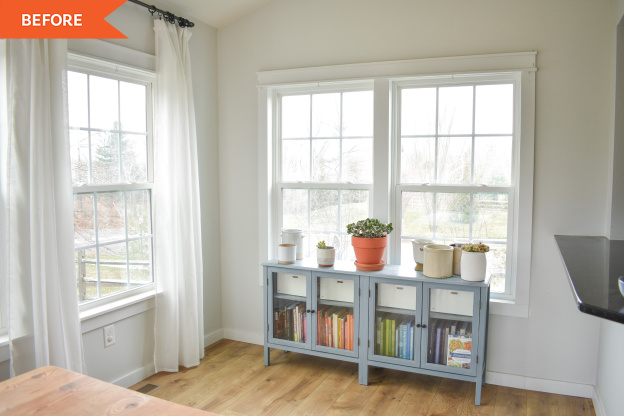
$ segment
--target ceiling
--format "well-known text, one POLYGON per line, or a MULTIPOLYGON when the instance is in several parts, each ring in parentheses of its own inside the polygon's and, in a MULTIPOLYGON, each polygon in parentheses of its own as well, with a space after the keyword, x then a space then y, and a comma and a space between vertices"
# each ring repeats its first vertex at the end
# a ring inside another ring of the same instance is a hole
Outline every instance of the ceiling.
MULTIPOLYGON (((258 9, 272 0, 163 0, 157 3, 163 4, 162 8, 166 10, 165 4, 170 4, 175 14, 180 14, 185 18, 191 21, 198 20, 216 28, 220 28, 258 9)), ((147 3, 152 4, 150 1, 142 0, 147 3)))

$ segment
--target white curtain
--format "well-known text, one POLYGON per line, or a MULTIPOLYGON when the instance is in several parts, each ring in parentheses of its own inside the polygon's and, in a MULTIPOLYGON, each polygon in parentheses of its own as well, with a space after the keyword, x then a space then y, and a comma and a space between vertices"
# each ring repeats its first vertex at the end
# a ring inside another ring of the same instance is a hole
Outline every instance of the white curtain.
POLYGON ((63 40, 1 40, 2 64, 6 63, 3 81, 7 100, 3 105, 2 154, 5 158, 1 162, 3 215, 0 215, 3 245, 0 256, 4 258, 0 272, 8 277, 9 334, 11 361, 11 377, 41 366, 52 365, 83 373, 83 362, 74 262, 73 237, 73 204, 69 146, 67 123, 66 78, 67 41, 63 40))
POLYGON ((154 263, 157 286, 155 331, 155 371, 178 371, 179 366, 189 367, 196 366, 204 355, 203 290, 203 274, 201 240, 200 206, 198 176, 197 144, 190 58, 188 43, 192 33, 186 28, 180 28, 160 20, 155 21, 157 75, 156 87, 155 138, 155 174, 153 198, 154 208, 154 263))

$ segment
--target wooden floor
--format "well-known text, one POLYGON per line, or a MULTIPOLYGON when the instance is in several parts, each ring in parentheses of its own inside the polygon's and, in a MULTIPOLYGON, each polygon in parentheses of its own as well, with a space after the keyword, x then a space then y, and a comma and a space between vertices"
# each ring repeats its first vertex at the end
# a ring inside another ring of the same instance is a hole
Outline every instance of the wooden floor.
POLYGON ((222 339, 206 349, 206 355, 199 366, 176 373, 158 373, 131 388, 136 390, 149 383, 161 386, 150 395, 185 405, 225 415, 400 415, 421 416, 446 415, 457 416, 488 415, 522 416, 527 415, 587 416, 595 414, 591 399, 580 398, 522 390, 492 385, 484 385, 481 406, 474 406, 474 383, 421 375, 385 369, 370 368, 368 387, 358 384, 357 364, 275 350, 271 351, 271 366, 264 367, 262 346, 222 339))

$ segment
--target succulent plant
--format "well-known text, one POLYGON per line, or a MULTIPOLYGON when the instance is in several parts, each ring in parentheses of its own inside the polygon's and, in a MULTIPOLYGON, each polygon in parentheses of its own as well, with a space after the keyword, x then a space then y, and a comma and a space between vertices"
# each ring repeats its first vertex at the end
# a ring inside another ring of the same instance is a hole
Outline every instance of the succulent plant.
POLYGON ((323 249, 332 248, 327 246, 324 240, 317 242, 317 248, 322 249, 323 249))
POLYGON ((466 244, 462 246, 462 250, 468 252, 475 252, 482 253, 489 252, 490 247, 480 242, 478 243, 479 244, 475 243, 466 244))
POLYGON ((347 224, 347 232, 355 237, 364 238, 380 238, 386 236, 393 231, 392 223, 385 224, 376 219, 367 218, 366 220, 361 220, 355 223, 347 224))

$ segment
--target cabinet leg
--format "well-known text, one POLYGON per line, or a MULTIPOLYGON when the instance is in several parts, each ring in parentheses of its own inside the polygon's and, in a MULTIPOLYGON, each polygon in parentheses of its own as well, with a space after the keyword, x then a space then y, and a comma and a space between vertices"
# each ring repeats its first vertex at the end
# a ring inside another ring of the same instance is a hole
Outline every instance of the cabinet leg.
POLYGON ((483 377, 479 377, 477 380, 476 384, 475 399, 475 405, 479 406, 481 402, 482 384, 483 377))
POLYGON ((359 384, 364 385, 368 385, 368 365, 360 362, 358 365, 358 372, 359 384))
POLYGON ((264 349, 264 362, 265 366, 269 366, 270 364, 270 348, 267 346, 265 346, 264 349))

